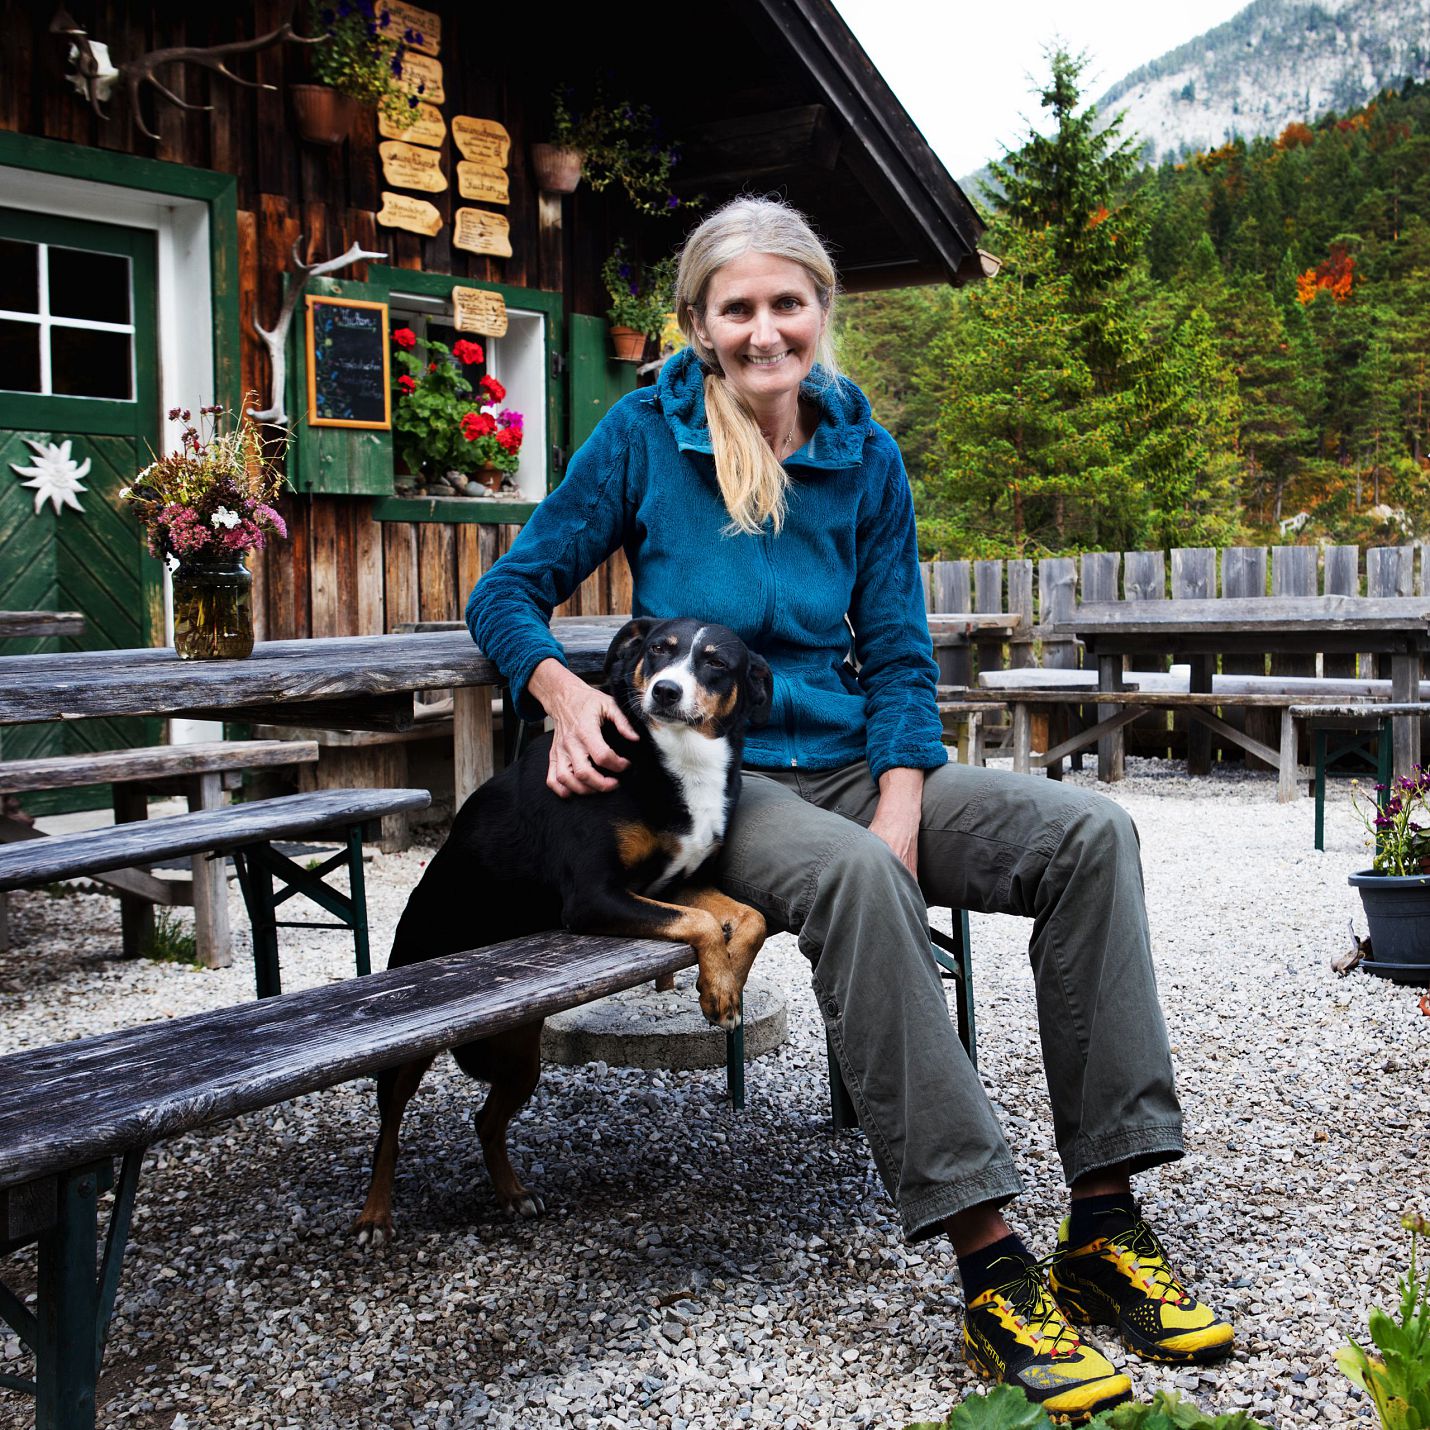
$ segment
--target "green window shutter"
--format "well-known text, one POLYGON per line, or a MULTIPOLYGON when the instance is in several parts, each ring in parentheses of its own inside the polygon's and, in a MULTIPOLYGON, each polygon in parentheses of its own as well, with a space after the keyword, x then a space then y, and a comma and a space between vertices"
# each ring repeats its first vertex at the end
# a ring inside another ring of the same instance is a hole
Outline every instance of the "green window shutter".
POLYGON ((614 361, 610 356, 609 324, 605 318, 573 313, 570 318, 570 412, 569 451, 573 452, 583 444, 607 410, 620 398, 637 387, 637 363, 614 361))
MULTIPOLYGON (((294 438, 288 456, 288 476, 296 492, 348 495, 393 496, 393 437, 390 430, 353 429, 311 426, 307 420, 306 309, 301 297, 291 326, 287 406, 294 438)), ((386 285, 322 278, 309 281, 306 293, 380 302, 389 301, 386 285)))

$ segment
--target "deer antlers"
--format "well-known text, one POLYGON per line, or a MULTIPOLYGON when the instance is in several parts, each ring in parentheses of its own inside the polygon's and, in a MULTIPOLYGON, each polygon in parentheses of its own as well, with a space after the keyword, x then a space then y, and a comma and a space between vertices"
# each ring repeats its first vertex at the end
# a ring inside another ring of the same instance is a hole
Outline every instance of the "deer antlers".
POLYGON ((299 276, 289 284, 278 320, 273 329, 265 329, 255 319, 253 327, 268 350, 271 378, 269 407, 261 411, 250 409, 249 414, 254 420, 273 425, 286 425, 289 419, 284 406, 284 390, 286 379, 286 336, 300 295, 310 278, 330 273, 355 262, 385 258, 387 254, 363 250, 355 241, 343 255, 315 264, 304 263, 300 256, 303 235, 299 235, 292 248, 293 266, 299 276))
POLYGON ((273 90, 277 87, 246 79, 228 69, 224 61, 231 56, 253 53, 290 39, 298 43, 319 43, 324 37, 307 38, 293 34, 291 22, 257 38, 207 47, 172 47, 151 51, 111 67, 106 45, 93 41, 62 7, 52 18, 49 30, 70 40, 76 68, 72 81, 100 118, 107 119, 102 105, 115 85, 122 82, 128 91, 132 121, 143 134, 156 141, 161 138, 144 121, 140 98, 141 85, 147 83, 172 102, 186 110, 211 110, 213 106, 190 104, 158 79, 154 70, 172 63, 197 63, 245 87, 273 90))

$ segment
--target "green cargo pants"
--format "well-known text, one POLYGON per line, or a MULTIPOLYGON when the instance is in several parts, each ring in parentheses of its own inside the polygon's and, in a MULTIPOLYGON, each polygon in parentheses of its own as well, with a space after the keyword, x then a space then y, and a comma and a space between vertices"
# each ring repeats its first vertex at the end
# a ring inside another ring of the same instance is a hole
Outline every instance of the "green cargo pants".
POLYGON ((883 842, 867 831, 879 794, 865 762, 833 770, 748 772, 716 876, 727 893, 760 909, 773 927, 794 931, 813 968, 814 992, 877 1165, 911 1241, 935 1234, 944 1218, 981 1202, 1006 1203, 1022 1186, 980 1080, 957 1038, 927 939, 927 905, 1016 914, 1033 919, 1030 954, 1056 1141, 1068 1182, 1097 1169, 1129 1162, 1134 1170, 1181 1157, 1181 1116, 1151 959, 1137 836, 1132 820, 1113 801, 1057 782, 951 763, 927 773, 916 882, 883 842))

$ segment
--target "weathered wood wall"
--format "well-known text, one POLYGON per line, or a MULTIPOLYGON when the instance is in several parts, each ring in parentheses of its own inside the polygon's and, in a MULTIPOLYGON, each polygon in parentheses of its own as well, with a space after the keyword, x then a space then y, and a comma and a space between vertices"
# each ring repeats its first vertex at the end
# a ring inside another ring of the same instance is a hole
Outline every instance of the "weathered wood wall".
MULTIPOLYGON (((268 361, 252 330, 255 318, 272 324, 281 303, 282 277, 296 239, 307 261, 335 256, 355 241, 397 266, 565 293, 572 311, 598 313, 606 304, 593 279, 621 216, 606 199, 580 190, 565 201, 542 203, 528 167, 528 142, 544 122, 553 76, 494 38, 492 15, 438 0, 425 0, 443 19, 441 54, 447 98, 443 113, 498 118, 512 135, 509 217, 513 257, 493 260, 451 247, 450 217, 460 200, 454 183, 446 193, 423 194, 449 221, 434 239, 376 226, 382 184, 375 122, 360 119, 346 144, 328 149, 299 141, 291 125, 287 86, 307 79, 303 47, 286 44, 231 62, 236 72, 276 87, 272 92, 241 87, 194 64, 167 65, 162 80, 187 101, 213 108, 188 112, 148 91, 143 101, 158 144, 135 128, 122 90, 109 102, 109 120, 98 119, 66 80, 65 44, 47 31, 55 6, 38 0, 0 0, 0 129, 236 175, 238 189, 243 388, 267 394, 268 361)), ((474 581, 510 543, 516 527, 372 521, 369 499, 315 495, 285 499, 291 537, 254 561, 261 638, 380 633, 405 620, 458 618, 474 581)), ((280 26, 294 7, 279 0, 227 5, 76 3, 69 12, 118 62, 161 47, 210 45, 257 36, 280 26)), ((569 608, 574 613, 604 612, 625 590, 622 574, 603 571, 588 581, 569 608)), ((450 135, 443 147, 443 171, 455 175, 450 135)), ((365 266, 354 265, 343 276, 362 279, 365 266)))

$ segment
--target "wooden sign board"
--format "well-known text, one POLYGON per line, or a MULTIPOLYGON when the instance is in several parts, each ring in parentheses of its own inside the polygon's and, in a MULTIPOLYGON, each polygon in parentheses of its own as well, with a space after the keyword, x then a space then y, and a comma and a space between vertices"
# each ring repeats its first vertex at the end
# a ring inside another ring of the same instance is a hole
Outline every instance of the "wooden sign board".
POLYGON ((399 37, 412 30, 421 36, 421 40, 409 48, 434 57, 440 53, 442 24, 440 16, 432 11, 396 0, 382 0, 390 15, 390 25, 396 28, 399 37))
POLYGON ((386 430, 390 427, 390 393, 387 303, 306 295, 306 340, 308 425, 386 430))
POLYGON ((505 205, 510 203, 507 172, 503 169, 480 163, 463 160, 457 164, 459 194, 464 199, 505 205))
POLYGON ((464 207, 456 210, 452 240, 453 245, 468 251, 502 257, 511 257, 513 252, 510 241, 508 220, 503 216, 488 211, 464 207))
POLYGON ((454 310, 454 326, 458 331, 472 332, 491 337, 501 337, 508 331, 508 319, 504 299, 500 294, 487 290, 456 285, 451 293, 454 310))
POLYGON ((406 127, 392 121, 383 111, 379 110, 378 121, 381 138, 439 148, 445 139, 447 131, 446 121, 437 106, 423 102, 418 104, 415 110, 408 111, 410 117, 406 122, 406 127))
POLYGON ((424 200, 384 190, 382 194, 382 206, 375 221, 382 226, 406 230, 430 237, 434 236, 441 230, 443 222, 440 214, 434 205, 424 200))
POLYGON ((498 121, 459 115, 452 119, 452 134, 454 142, 464 158, 476 162, 504 168, 508 165, 511 142, 508 132, 498 121))
POLYGON ((394 140, 380 142, 379 149, 385 182, 392 185, 429 192, 442 192, 448 189, 448 181, 441 168, 439 151, 423 148, 394 140))
POLYGON ((443 69, 441 61, 409 51, 403 58, 403 72, 399 85, 410 94, 414 94, 422 101, 439 106, 445 102, 445 94, 443 86, 443 69))

